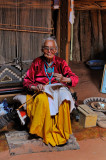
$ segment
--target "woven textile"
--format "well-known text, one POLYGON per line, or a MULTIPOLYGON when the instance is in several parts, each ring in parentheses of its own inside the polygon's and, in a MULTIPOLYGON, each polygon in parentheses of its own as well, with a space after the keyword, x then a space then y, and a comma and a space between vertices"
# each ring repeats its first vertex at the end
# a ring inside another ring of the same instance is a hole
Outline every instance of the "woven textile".
POLYGON ((43 139, 29 139, 29 134, 25 131, 11 131, 5 134, 8 144, 10 153, 10 155, 14 155, 30 153, 47 152, 59 151, 70 150, 75 150, 80 148, 78 143, 77 143, 76 139, 72 134, 71 142, 66 144, 62 146, 59 146, 53 147, 50 145, 45 145, 42 140, 43 139))

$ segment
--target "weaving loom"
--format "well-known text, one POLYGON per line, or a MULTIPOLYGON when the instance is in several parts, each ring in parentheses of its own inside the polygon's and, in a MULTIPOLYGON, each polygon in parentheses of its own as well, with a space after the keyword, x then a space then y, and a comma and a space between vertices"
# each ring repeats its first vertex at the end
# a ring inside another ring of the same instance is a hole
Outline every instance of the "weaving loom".
POLYGON ((20 92, 22 89, 22 81, 24 77, 26 72, 30 65, 33 59, 41 55, 42 53, 40 48, 42 41, 44 37, 49 35, 52 34, 53 28, 51 25, 51 1, 49 0, 23 0, 22 2, 18 0, 14 1, 10 0, 1 0, 0 3, 0 10, 3 14, 0 15, 0 46, 0 94, 2 94, 14 92, 20 92))

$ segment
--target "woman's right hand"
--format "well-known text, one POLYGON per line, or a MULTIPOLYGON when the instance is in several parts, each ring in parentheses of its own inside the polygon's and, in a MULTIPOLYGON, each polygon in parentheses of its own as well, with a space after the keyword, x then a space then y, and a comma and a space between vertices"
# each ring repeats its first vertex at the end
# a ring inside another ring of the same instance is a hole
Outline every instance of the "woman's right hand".
POLYGON ((44 89, 44 85, 40 84, 36 85, 38 86, 31 86, 31 90, 38 91, 43 91, 44 89))

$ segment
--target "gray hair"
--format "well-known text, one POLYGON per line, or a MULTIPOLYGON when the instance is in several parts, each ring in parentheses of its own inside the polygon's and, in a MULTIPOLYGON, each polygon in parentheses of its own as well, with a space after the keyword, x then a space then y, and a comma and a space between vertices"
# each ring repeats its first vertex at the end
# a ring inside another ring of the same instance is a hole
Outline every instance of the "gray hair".
POLYGON ((58 48, 56 40, 54 37, 46 37, 48 38, 44 38, 42 44, 42 48, 43 48, 45 43, 47 40, 51 40, 54 41, 57 51, 58 51, 58 48))

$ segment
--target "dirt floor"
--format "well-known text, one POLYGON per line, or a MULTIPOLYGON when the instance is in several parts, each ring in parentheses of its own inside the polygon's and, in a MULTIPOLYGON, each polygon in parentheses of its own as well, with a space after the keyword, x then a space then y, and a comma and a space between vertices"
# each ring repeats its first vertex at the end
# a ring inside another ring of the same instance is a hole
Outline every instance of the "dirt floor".
POLYGON ((23 159, 28 160, 55 160, 53 159, 58 160, 66 160, 64 159, 69 160, 106 160, 106 138, 102 139, 98 138, 100 139, 92 139, 84 140, 79 142, 80 146, 80 149, 78 150, 72 150, 57 152, 45 152, 35 153, 19 155, 15 156, 11 156, 9 155, 9 151, 0 152, 0 160, 25 160, 23 159))
MULTIPOLYGON (((17 159, 24 160, 22 159, 31 160, 35 159, 40 160, 54 160, 52 159, 60 160, 58 159, 65 160, 63 159, 71 160, 69 159, 78 160, 90 160, 88 159, 95 160, 93 159, 100 160, 105 160, 106 158, 106 137, 100 137, 96 139, 86 139, 79 141, 78 142, 80 146, 80 149, 78 150, 72 150, 74 151, 68 150, 70 151, 53 152, 37 153, 27 154, 15 156, 11 156, 9 155, 9 151, 5 148, 4 147, 4 151, 0 152, 0 160, 19 160, 17 159)), ((78 103, 81 104, 82 104, 84 99, 91 97, 102 97, 106 98, 106 94, 101 93, 100 90, 102 79, 103 74, 103 70, 92 70, 90 69, 83 63, 70 62, 70 66, 73 72, 77 74, 79 77, 79 81, 78 85, 74 88, 73 88, 76 93, 77 91, 78 103)), ((1 142, 2 144, 2 141, 1 142)))
POLYGON ((103 70, 93 70, 89 68, 87 68, 89 67, 85 65, 87 64, 82 63, 70 62, 70 66, 73 72, 77 74, 79 78, 79 82, 76 87, 73 88, 76 93, 77 91, 77 95, 79 103, 79 104, 83 103, 83 100, 90 97, 101 97, 106 98, 106 94, 100 92, 101 85, 103 73, 103 70))

